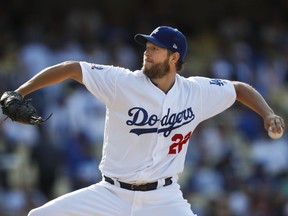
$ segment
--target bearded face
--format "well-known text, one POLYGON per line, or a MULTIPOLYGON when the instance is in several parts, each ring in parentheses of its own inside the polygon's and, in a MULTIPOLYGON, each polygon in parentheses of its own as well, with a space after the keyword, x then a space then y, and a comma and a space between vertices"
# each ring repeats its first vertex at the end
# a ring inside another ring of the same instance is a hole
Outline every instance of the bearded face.
POLYGON ((145 75, 151 79, 158 79, 163 77, 169 73, 170 69, 170 67, 168 63, 168 58, 163 61, 165 62, 154 64, 149 68, 143 64, 142 70, 145 75))

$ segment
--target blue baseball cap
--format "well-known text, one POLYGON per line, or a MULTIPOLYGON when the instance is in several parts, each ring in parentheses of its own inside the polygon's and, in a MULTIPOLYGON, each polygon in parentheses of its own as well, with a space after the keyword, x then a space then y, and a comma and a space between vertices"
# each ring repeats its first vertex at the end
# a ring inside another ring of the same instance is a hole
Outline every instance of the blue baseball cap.
POLYGON ((174 52, 178 52, 180 54, 180 58, 183 62, 184 61, 187 51, 187 47, 188 47, 186 38, 185 37, 178 29, 166 26, 161 26, 157 28, 149 35, 141 34, 136 34, 134 38, 135 41, 140 44, 146 46, 146 42, 148 41, 160 47, 169 49, 170 50, 174 52))

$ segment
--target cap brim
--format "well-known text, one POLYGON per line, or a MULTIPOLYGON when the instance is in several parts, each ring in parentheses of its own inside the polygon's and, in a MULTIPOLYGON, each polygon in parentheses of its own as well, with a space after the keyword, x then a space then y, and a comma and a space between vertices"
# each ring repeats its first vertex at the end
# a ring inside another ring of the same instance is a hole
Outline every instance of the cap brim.
POLYGON ((147 41, 148 41, 158 46, 163 48, 167 48, 166 46, 159 41, 153 37, 149 35, 140 34, 136 34, 134 38, 135 41, 140 44, 144 46, 146 46, 147 41))

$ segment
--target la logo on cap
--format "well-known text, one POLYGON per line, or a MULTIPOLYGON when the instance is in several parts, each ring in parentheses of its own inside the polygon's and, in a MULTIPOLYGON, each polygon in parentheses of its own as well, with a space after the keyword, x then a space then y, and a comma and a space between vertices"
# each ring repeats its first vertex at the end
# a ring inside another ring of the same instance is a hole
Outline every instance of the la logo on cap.
POLYGON ((156 34, 159 30, 159 28, 155 29, 151 34, 151 35, 156 34))
POLYGON ((152 31, 150 35, 140 34, 136 34, 134 38, 135 41, 142 45, 146 46, 147 41, 148 41, 160 47, 169 49, 170 50, 174 52, 179 52, 181 61, 184 61, 187 51, 187 41, 185 37, 180 31, 175 28, 174 28, 167 26, 159 26, 161 27, 157 27, 154 31, 152 31))

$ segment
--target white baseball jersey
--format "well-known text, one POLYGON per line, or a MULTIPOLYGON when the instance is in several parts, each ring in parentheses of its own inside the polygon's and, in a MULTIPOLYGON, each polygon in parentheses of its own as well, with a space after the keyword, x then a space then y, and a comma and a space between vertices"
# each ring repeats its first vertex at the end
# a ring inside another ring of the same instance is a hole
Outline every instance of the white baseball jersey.
POLYGON ((133 72, 127 69, 112 66, 92 64, 85 62, 81 62, 83 78, 83 82, 87 89, 101 101, 105 104, 107 108, 102 159, 100 165, 100 169, 103 174, 107 176, 116 178, 120 181, 134 183, 152 182, 158 179, 174 176, 183 171, 185 157, 188 145, 188 141, 197 125, 201 122, 223 111, 229 107, 235 102, 236 95, 233 83, 227 80, 213 79, 201 77, 193 77, 187 78, 177 75, 174 85, 166 94, 153 84, 150 79, 139 70, 133 72))

